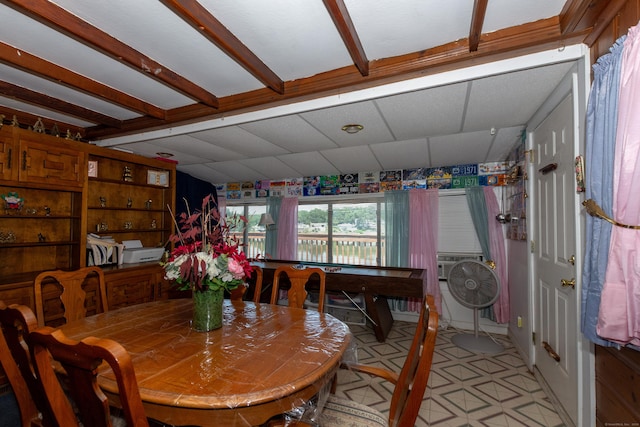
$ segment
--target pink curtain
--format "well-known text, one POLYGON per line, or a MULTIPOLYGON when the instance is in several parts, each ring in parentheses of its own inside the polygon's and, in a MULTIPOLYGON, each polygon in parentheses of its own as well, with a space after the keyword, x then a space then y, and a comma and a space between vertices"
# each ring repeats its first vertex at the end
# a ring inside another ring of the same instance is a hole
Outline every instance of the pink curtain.
POLYGON ((222 219, 226 218, 226 199, 222 197, 219 197, 217 202, 218 210, 219 214, 220 212, 220 218, 222 219))
MULTIPOLYGON (((434 296, 437 311, 442 314, 440 288, 437 269, 438 218, 439 195, 437 189, 414 189, 409 191, 409 266, 413 268, 420 268, 428 270, 423 287, 423 292, 434 296)), ((420 302, 410 300, 408 308, 412 311, 419 311, 420 302)))
POLYGON ((493 308, 497 323, 505 323, 509 322, 510 316, 509 291, 507 270, 506 266, 505 243, 505 237, 503 227, 499 222, 493 219, 501 212, 501 210, 493 187, 484 187, 483 189, 486 203, 488 220, 489 246, 490 252, 496 267, 495 272, 500 282, 500 293, 497 302, 493 304, 493 308))
MULTIPOLYGON (((637 186, 640 181, 640 35, 637 26, 630 29, 624 42, 620 80, 618 120, 614 161, 613 186, 613 218, 620 223, 632 225, 640 225, 640 201, 637 186)), ((597 330, 598 335, 615 342, 640 346, 640 230, 630 229, 614 226, 612 230, 609 252, 609 259, 602 291, 597 330)))
POLYGON ((282 199, 281 205, 278 218, 277 229, 277 258, 283 260, 297 260, 297 247, 298 235, 297 231, 298 217, 298 199, 294 197, 282 199))

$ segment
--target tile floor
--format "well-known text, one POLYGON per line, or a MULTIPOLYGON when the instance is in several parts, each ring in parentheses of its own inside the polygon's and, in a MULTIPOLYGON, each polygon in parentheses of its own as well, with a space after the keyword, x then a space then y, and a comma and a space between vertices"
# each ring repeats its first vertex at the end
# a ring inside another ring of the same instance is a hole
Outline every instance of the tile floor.
MULTIPOLYGON (((564 425, 547 396, 525 364, 508 338, 502 335, 492 335, 506 349, 501 353, 493 355, 476 354, 460 348, 451 343, 451 337, 462 331, 450 329, 439 331, 429 384, 416 424, 417 427, 430 426, 456 427, 461 426, 479 426, 502 427, 560 426, 564 425)), ((369 327, 350 325, 358 343, 358 360, 363 363, 383 365, 396 371, 400 370, 410 346, 415 328, 415 323, 396 321, 386 342, 378 343, 369 327)), ((341 369, 338 379, 337 394, 346 396, 353 400, 372 406, 383 412, 387 412, 392 391, 392 385, 384 381, 341 369)))

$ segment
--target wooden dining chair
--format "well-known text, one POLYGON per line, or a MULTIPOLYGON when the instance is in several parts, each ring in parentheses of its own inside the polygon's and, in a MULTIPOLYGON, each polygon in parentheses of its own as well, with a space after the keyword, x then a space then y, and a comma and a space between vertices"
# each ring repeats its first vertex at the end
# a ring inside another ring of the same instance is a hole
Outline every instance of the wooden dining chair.
POLYGON ((87 294, 84 288, 91 280, 96 280, 97 292, 96 296, 101 301, 95 302, 97 311, 108 312, 108 304, 106 292, 106 286, 103 272, 101 268, 96 266, 92 266, 70 271, 57 270, 40 273, 36 278, 34 284, 35 303, 38 326, 45 326, 45 317, 43 287, 47 283, 52 279, 63 288, 59 298, 60 302, 63 308, 63 318, 68 322, 85 317, 87 313, 86 304, 87 294))
POLYGON ((312 267, 308 267, 299 269, 289 265, 284 265, 277 268, 274 273, 271 297, 271 304, 277 304, 282 276, 286 275, 290 284, 290 288, 287 294, 289 307, 304 308, 304 304, 308 294, 306 287, 307 283, 312 276, 317 275, 319 280, 318 311, 323 312, 324 307, 326 275, 323 269, 312 267))
POLYGON ((33 368, 27 344, 25 340, 29 333, 37 328, 37 321, 35 315, 28 306, 15 304, 7 306, 0 300, 0 323, 2 330, 0 337, 0 362, 8 379, 14 394, 20 414, 22 427, 45 426, 54 426, 54 420, 42 385, 33 368))
MULTIPOLYGON (((435 308, 433 296, 428 296, 424 299, 412 344, 404 364, 399 374, 393 371, 377 366, 366 365, 355 363, 345 363, 340 367, 353 371, 383 378, 395 385, 390 404, 388 416, 372 408, 346 398, 336 396, 333 392, 329 395, 320 415, 320 424, 324 427, 414 427, 427 385, 432 363, 438 328, 438 314, 435 308)), ((281 416, 266 423, 267 427, 276 427, 311 426, 311 424, 285 416, 281 416)))
POLYGON ((81 426, 110 427, 114 424, 124 424, 122 420, 112 416, 108 400, 97 384, 98 369, 104 361, 109 365, 115 377, 124 420, 127 426, 145 427, 149 426, 141 399, 130 355, 120 344, 112 340, 90 337, 77 341, 67 338, 61 330, 48 327, 42 327, 30 333, 28 338, 36 371, 41 381, 57 424, 61 426, 81 426), (64 390, 53 366, 52 360, 60 364, 66 375, 67 392, 64 390))
POLYGON ((343 368, 380 377, 395 385, 387 417, 374 409, 345 398, 329 395, 321 416, 323 427, 333 427, 349 425, 370 426, 413 427, 423 400, 431 368, 438 329, 438 316, 432 296, 427 296, 423 302, 412 344, 404 364, 399 374, 384 368, 350 363, 343 365, 343 368))
MULTIPOLYGON (((252 266, 253 270, 252 275, 252 281, 254 281, 253 302, 259 305, 261 297, 263 276, 263 271, 261 267, 256 266, 252 266)), ((249 286, 240 286, 230 292, 230 299, 233 301, 240 301, 244 299, 244 296, 249 286)))

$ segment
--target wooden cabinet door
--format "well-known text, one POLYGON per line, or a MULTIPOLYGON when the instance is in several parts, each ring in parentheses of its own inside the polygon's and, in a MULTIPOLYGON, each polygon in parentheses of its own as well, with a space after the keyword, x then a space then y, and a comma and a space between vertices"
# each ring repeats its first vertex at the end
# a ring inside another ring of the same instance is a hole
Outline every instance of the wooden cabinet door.
POLYGON ((137 272, 128 272, 124 271, 123 274, 106 274, 105 279, 107 286, 107 297, 109 301, 109 309, 111 310, 131 305, 152 301, 154 292, 153 285, 154 274, 147 271, 137 272))
POLYGON ((70 148, 37 142, 22 138, 20 139, 19 167, 19 180, 25 182, 53 185, 81 187, 84 182, 84 154, 70 148))
POLYGON ((0 292, 0 300, 4 302, 8 306, 12 304, 18 304, 27 306, 35 311, 34 297, 33 286, 33 282, 22 282, 20 283, 15 283, 8 286, 3 286, 0 292))
POLYGON ((0 180, 16 180, 17 165, 15 160, 16 154, 16 150, 14 149, 13 136, 3 131, 0 135, 0 180))

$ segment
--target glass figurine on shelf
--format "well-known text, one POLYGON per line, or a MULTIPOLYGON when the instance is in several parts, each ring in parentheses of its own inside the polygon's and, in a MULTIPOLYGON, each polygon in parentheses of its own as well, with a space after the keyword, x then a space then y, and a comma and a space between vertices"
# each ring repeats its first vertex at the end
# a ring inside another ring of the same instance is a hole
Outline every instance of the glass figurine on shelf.
POLYGON ((106 207, 106 197, 102 196, 99 197, 100 203, 100 207, 102 208, 106 207))
POLYGON ((157 227, 157 223, 156 219, 152 219, 150 227, 152 228, 150 229, 156 229, 157 227))
POLYGON ((145 202, 145 206, 147 210, 151 209, 152 204, 152 200, 150 199, 149 199, 145 202))
POLYGON ((123 171, 122 179, 126 182, 133 182, 133 178, 132 175, 131 170, 128 166, 124 166, 123 171))
POLYGON ((127 201, 127 208, 131 208, 132 206, 132 199, 129 197, 127 201))

